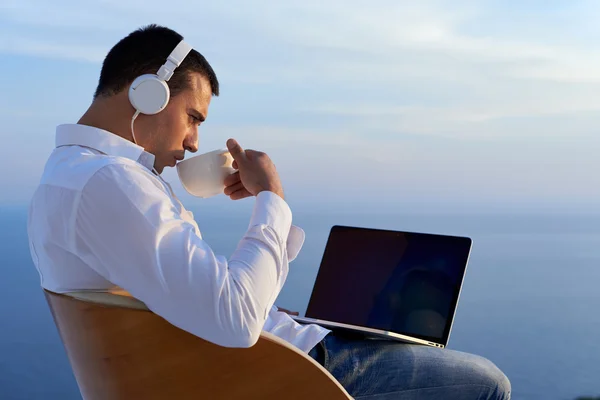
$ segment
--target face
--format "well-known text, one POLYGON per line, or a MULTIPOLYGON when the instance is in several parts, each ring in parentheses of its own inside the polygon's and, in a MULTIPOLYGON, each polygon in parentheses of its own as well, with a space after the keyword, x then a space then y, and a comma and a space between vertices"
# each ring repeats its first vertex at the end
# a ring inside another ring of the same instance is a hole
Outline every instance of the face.
POLYGON ((175 166, 177 161, 183 159, 186 151, 194 152, 198 151, 198 129, 202 122, 206 119, 212 95, 208 79, 197 73, 191 73, 190 78, 190 87, 171 97, 166 108, 158 114, 152 115, 140 115, 136 121, 136 137, 137 143, 155 156, 155 169, 161 174, 165 166, 175 166))

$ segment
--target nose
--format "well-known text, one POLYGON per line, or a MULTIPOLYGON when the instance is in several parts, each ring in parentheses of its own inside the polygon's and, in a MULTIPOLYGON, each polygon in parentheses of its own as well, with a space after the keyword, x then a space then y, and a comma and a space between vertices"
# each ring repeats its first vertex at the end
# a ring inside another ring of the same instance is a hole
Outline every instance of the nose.
POLYGON ((194 130, 192 133, 187 136, 186 137, 184 141, 184 146, 185 150, 194 153, 198 151, 198 131, 194 130))

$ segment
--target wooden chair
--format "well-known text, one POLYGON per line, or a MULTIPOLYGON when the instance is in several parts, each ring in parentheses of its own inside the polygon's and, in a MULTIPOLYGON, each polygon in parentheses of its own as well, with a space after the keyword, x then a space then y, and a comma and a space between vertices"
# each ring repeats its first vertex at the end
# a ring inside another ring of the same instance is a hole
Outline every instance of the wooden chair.
POLYGON ((352 398, 328 371, 305 353, 272 334, 263 332, 256 345, 246 349, 221 347, 180 329, 148 310, 143 303, 125 294, 85 292, 58 294, 45 290, 45 295, 75 375, 79 388, 84 399, 256 399, 313 399, 346 400, 352 398))

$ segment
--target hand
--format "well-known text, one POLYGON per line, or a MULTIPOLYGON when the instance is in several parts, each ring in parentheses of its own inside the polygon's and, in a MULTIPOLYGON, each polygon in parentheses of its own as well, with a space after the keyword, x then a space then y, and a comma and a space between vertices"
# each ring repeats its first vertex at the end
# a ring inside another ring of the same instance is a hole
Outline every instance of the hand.
POLYGON ((287 310, 287 309, 279 307, 276 307, 279 309, 277 310, 288 314, 291 315, 299 316, 299 312, 287 310))
POLYGON ((228 196, 233 200, 238 200, 249 197, 253 196, 244 186, 241 180, 240 176, 240 172, 238 171, 226 177, 224 182, 225 186, 224 190, 224 194, 228 196))
POLYGON ((273 192, 283 198, 285 198, 279 176, 273 163, 267 154, 252 150, 243 150, 236 140, 230 138, 227 142, 228 149, 234 160, 233 164, 233 168, 239 170, 225 179, 224 193, 234 200, 256 195, 265 190, 273 192))

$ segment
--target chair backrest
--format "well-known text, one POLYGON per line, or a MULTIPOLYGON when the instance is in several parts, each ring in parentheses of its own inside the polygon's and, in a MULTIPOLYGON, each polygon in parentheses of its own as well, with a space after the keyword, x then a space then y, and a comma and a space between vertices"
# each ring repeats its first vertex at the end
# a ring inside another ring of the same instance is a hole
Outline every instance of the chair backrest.
POLYGON ((273 335, 263 332, 257 344, 247 349, 221 347, 180 329, 148 310, 143 303, 131 298, 120 299, 114 294, 86 294, 70 296, 44 291, 82 395, 84 399, 287 399, 317 399, 346 400, 351 398, 341 385, 320 365, 305 353, 273 335))

